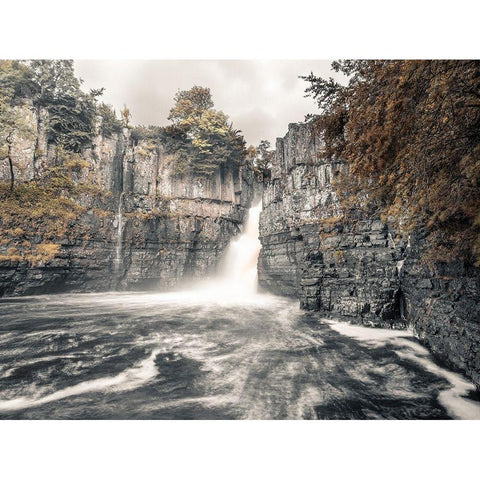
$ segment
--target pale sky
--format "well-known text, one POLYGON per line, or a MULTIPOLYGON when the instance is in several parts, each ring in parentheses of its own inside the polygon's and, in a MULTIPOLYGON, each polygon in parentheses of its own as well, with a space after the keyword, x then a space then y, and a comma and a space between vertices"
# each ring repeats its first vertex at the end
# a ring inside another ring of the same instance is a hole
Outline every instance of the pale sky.
POLYGON ((261 139, 268 139, 274 148, 276 138, 284 136, 289 123, 303 121, 306 114, 319 112, 313 98, 303 98, 307 83, 297 77, 301 75, 308 75, 311 71, 318 76, 337 76, 330 69, 331 60, 121 60, 75 60, 76 73, 84 80, 84 89, 105 87, 103 102, 113 105, 118 113, 125 103, 131 111, 133 124, 168 125, 168 112, 172 106, 175 93, 198 85, 210 88, 216 109, 221 110, 229 116, 235 128, 241 130, 248 144, 258 145, 261 139))

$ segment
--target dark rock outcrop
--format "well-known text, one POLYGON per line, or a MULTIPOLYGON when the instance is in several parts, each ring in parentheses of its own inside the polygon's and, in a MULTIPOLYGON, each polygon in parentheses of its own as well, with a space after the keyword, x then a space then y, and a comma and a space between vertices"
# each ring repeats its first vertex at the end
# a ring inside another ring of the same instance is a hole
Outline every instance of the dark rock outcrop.
POLYGON ((349 317, 354 321, 372 325, 402 326, 404 322, 398 308, 400 289, 397 263, 401 258, 401 247, 393 243, 393 233, 381 220, 365 220, 352 223, 343 221, 341 204, 332 182, 334 176, 346 170, 341 161, 322 157, 322 139, 309 124, 290 124, 286 137, 277 141, 276 157, 272 170, 271 180, 264 186, 263 207, 260 222, 262 249, 259 262, 259 277, 260 285, 275 292, 299 297, 302 308, 324 311, 349 317))
POLYGON ((348 174, 347 167, 338 159, 326 158, 323 153, 323 140, 311 123, 290 124, 286 137, 277 140, 276 153, 270 180, 265 181, 260 226, 262 249, 259 260, 259 282, 262 287, 273 292, 298 297, 302 308, 316 310, 365 325, 403 328, 408 324, 413 326, 415 334, 441 360, 467 374, 479 386, 480 382, 480 269, 454 259, 450 262, 427 267, 422 260, 421 252, 426 246, 426 240, 418 234, 408 236, 395 230, 379 218, 365 218, 359 213, 353 218, 346 218, 333 181, 337 174, 348 174))
MULTIPOLYGON (((221 167, 209 178, 190 175, 176 176, 171 170, 171 159, 160 146, 143 141, 136 144, 131 141, 129 131, 125 130, 110 137, 98 136, 91 147, 82 152, 82 168, 72 175, 75 182, 94 187, 74 200, 84 209, 60 240, 56 241, 59 251, 48 261, 29 261, 19 242, 14 243, 18 254, 9 259, 7 253, 11 245, 4 241, 0 246, 0 296, 45 293, 52 291, 91 291, 118 289, 170 288, 191 278, 203 278, 213 275, 224 250, 233 236, 237 234, 253 196, 258 187, 252 170, 246 166, 227 165, 221 167)), ((48 143, 44 129, 38 129, 38 138, 17 138, 14 148, 15 182, 27 182, 40 177, 48 168, 59 166, 55 146, 48 143), (35 155, 35 145, 43 145, 42 155, 35 155)), ((27 240, 31 251, 45 239, 30 236, 27 240)), ((35 111, 24 107, 27 119, 36 124, 35 111)), ((0 180, 8 181, 9 171, 3 168, 0 172, 0 180)), ((24 234, 28 235, 30 228, 25 224, 24 234)), ((45 112, 41 112, 42 118, 44 123, 45 112)))
POLYGON ((426 240, 420 232, 412 235, 405 255, 406 259, 401 272, 401 287, 405 302, 406 316, 413 327, 416 336, 440 359, 450 367, 466 373, 479 388, 480 385, 480 270, 472 265, 454 259, 447 263, 438 263, 433 266, 425 265, 421 260, 423 251, 426 247, 426 240))

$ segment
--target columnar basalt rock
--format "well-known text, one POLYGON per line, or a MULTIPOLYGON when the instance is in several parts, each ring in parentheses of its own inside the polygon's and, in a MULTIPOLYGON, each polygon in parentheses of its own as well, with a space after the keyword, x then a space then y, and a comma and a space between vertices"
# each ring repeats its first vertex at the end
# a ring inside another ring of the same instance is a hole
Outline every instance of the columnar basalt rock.
POLYGON ((465 373, 479 386, 480 382, 480 270, 455 259, 450 262, 427 267, 421 255, 428 242, 418 233, 408 236, 377 218, 365 218, 359 209, 354 218, 348 218, 339 199, 337 187, 333 179, 339 174, 348 175, 348 169, 341 161, 324 157, 322 140, 312 123, 290 124, 287 135, 278 141, 271 179, 265 182, 260 227, 262 249, 259 260, 259 282, 262 287, 273 292, 298 297, 302 308, 321 311, 329 315, 370 326, 385 326, 401 328, 411 324, 416 335, 438 358, 465 373))
MULTIPOLYGON (((100 135, 95 138, 91 147, 82 151, 82 168, 71 174, 74 181, 92 187, 74 200, 84 209, 63 239, 59 240, 60 249, 53 259, 33 263, 17 258, 0 260, 0 295, 30 294, 64 290, 77 291, 142 288, 170 288, 190 278, 204 278, 214 274, 224 251, 231 238, 238 233, 246 212, 252 201, 254 190, 258 190, 252 170, 247 166, 222 166, 209 178, 191 175, 175 176, 171 170, 171 159, 160 146, 155 146, 143 141, 134 144, 130 139, 128 130, 106 137, 100 135), (114 261, 118 250, 122 255, 121 263, 114 261), (118 228, 118 220, 122 220, 122 228, 118 228), (120 197, 123 202, 119 211, 120 197)), ((41 138, 17 139, 15 162, 16 183, 28 182, 34 179, 34 145, 49 145, 43 154, 40 174, 52 167, 59 166, 55 146, 48 144, 45 129, 39 128, 41 138)), ((10 178, 8 168, 0 171, 0 181, 6 181, 10 178)), ((28 110, 33 126, 37 124, 35 110, 28 110)), ((0 245, 0 256, 8 251, 9 243, 0 245)), ((31 244, 41 243, 43 238, 28 238, 31 244)), ((22 252, 20 246, 17 253, 21 256, 22 252)))

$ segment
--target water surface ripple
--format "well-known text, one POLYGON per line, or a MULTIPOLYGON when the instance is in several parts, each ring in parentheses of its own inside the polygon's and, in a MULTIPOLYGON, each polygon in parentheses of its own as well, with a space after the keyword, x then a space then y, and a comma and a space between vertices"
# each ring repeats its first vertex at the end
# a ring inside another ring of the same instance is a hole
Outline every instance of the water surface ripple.
POLYGON ((86 294, 42 296, 0 300, 0 418, 25 419, 399 419, 480 418, 480 404, 471 398, 472 385, 459 375, 440 368, 408 332, 368 329, 324 319, 317 314, 300 312, 297 302, 275 296, 232 292, 228 295, 218 289, 157 294, 139 293, 86 294))

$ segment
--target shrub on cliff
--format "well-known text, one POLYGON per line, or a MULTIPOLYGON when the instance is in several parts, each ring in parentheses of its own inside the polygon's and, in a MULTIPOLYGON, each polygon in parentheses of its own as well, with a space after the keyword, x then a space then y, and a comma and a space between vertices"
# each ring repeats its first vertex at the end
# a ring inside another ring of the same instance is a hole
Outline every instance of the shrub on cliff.
POLYGON ((264 178, 269 178, 271 169, 274 152, 271 148, 270 142, 267 140, 261 140, 257 147, 250 146, 248 150, 248 155, 249 159, 252 163, 253 168, 255 173, 262 176, 264 178))
POLYGON ((2 213, 0 225, 0 250, 7 249, 3 256, 3 260, 17 261, 28 260, 32 265, 38 261, 46 261, 52 258, 58 250, 55 246, 68 234, 74 235, 74 225, 78 217, 85 209, 77 204, 74 200, 61 194, 65 189, 65 184, 60 187, 58 183, 47 180, 43 182, 29 182, 18 185, 13 193, 7 191, 4 184, 0 184, 0 206, 2 213), (37 245, 38 239, 43 242, 43 246, 37 245))
POLYGON ((131 128, 130 133, 130 138, 132 142, 135 147, 140 142, 145 140, 151 143, 159 144, 161 140, 162 136, 162 128, 157 126, 146 126, 140 125, 131 128))
POLYGON ((349 190, 351 200, 358 194, 372 211, 383 213, 387 217, 400 221, 406 230, 425 226, 431 246, 430 259, 447 260, 454 257, 472 260, 472 255, 480 259, 480 61, 365 61, 338 61, 332 64, 334 70, 342 72, 349 78, 347 86, 312 75, 303 78, 311 84, 305 92, 315 98, 323 113, 317 121, 317 126, 323 131, 326 143, 326 154, 339 156, 348 163, 351 175, 343 179, 343 189, 349 190))
POLYGON ((100 132, 103 136, 108 137, 112 137, 113 135, 121 133, 123 126, 122 121, 117 118, 115 110, 111 106, 104 103, 101 103, 98 107, 98 113, 101 117, 100 132))

